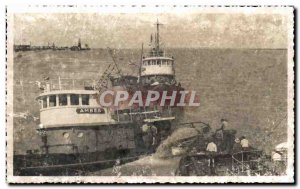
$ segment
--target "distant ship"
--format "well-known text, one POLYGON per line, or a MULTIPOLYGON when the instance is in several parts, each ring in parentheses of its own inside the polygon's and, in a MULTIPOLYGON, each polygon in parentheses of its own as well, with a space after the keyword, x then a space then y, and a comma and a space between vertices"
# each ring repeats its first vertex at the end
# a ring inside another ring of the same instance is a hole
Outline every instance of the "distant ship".
POLYGON ((15 52, 24 51, 32 51, 49 50, 65 50, 78 51, 90 50, 91 48, 87 45, 89 44, 85 44, 84 47, 82 47, 80 38, 77 45, 69 47, 67 46, 56 46, 53 42, 51 46, 49 42, 47 46, 34 46, 30 44, 19 44, 21 45, 14 44, 14 46, 13 48, 15 52))
POLYGON ((70 50, 75 51, 90 50, 89 46, 87 45, 89 44, 85 44, 85 47, 82 47, 81 43, 81 39, 79 37, 77 46, 74 46, 70 47, 70 50))
POLYGON ((50 50, 67 50, 70 48, 68 47, 61 47, 55 46, 55 44, 50 45, 50 44, 49 42, 47 46, 34 46, 30 44, 32 43, 24 45, 23 44, 19 45, 14 44, 14 50, 15 52, 24 51, 33 51, 50 50))
POLYGON ((14 51, 16 52, 21 51, 28 51, 33 50, 31 48, 31 44, 21 45, 16 45, 15 43, 14 47, 14 51))

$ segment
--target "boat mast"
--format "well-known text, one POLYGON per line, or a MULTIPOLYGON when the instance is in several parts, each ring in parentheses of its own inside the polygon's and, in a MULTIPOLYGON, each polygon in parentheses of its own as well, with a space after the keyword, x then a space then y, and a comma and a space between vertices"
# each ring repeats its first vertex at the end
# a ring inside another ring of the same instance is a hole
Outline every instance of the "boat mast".
POLYGON ((157 27, 157 35, 156 40, 157 38, 156 43, 156 47, 158 52, 159 50, 159 23, 157 18, 157 25, 156 23, 157 27))
POLYGON ((141 51, 140 63, 139 68, 139 78, 141 76, 141 72, 143 60, 143 44, 142 42, 141 51))
POLYGON ((156 52, 158 56, 159 54, 160 49, 159 36, 159 26, 163 24, 160 24, 157 18, 156 28, 157 27, 156 39, 155 43, 156 41, 156 52))

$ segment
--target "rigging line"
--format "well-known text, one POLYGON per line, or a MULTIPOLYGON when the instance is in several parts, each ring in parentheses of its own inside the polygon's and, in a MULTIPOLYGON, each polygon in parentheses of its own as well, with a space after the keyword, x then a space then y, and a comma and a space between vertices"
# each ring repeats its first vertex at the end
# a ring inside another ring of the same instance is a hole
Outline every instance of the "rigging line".
POLYGON ((117 73, 121 75, 122 75, 121 70, 119 68, 114 56, 111 48, 108 47, 109 53, 113 61, 114 65, 116 68, 118 72, 117 73))
POLYGON ((272 130, 276 129, 282 122, 283 120, 287 118, 287 114, 286 114, 275 127, 274 126, 272 130))
POLYGON ((287 118, 287 114, 278 122, 278 124, 274 126, 276 127, 273 127, 269 133, 266 135, 269 137, 271 137, 271 133, 272 134, 276 131, 274 131, 282 122, 284 120, 287 118))

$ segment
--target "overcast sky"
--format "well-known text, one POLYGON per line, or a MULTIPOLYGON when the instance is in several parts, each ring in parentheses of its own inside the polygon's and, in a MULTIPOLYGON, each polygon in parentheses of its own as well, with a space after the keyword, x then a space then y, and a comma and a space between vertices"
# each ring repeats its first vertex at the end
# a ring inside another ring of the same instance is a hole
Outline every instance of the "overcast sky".
POLYGON ((148 44, 150 40, 150 35, 155 32, 155 23, 157 19, 164 24, 160 29, 161 39, 165 47, 172 48, 242 48, 287 48, 287 17, 279 14, 228 14, 220 13, 216 14, 212 13, 162 14, 138 14, 134 13, 120 14, 81 13, 77 14, 72 13, 60 14, 56 13, 40 14, 41 13, 23 14, 19 13, 14 15, 14 40, 15 44, 23 44, 31 42, 32 45, 46 45, 53 42, 59 46, 70 46, 77 43, 78 38, 81 38, 82 44, 86 43, 93 48, 140 48, 141 43, 148 44))

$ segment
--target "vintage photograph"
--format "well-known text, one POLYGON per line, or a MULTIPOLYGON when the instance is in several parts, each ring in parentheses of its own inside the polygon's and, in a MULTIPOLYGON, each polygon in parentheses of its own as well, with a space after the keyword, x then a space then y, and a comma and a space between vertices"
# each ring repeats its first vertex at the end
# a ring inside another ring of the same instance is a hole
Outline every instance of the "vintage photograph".
POLYGON ((142 6, 123 7, 125 6, 47 6, 7 7, 7 13, 7 179, 9 183, 178 183, 294 183, 294 49, 293 38, 294 22, 293 7, 232 7, 160 6, 152 7, 142 6))

